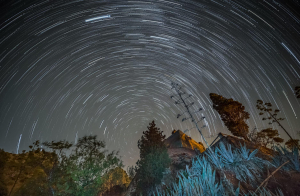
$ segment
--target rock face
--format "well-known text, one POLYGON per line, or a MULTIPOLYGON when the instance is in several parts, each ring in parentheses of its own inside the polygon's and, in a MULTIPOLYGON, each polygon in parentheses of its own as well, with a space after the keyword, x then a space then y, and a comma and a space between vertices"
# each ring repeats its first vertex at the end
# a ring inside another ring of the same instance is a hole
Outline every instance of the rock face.
POLYGON ((201 142, 197 142, 190 137, 186 135, 186 134, 179 130, 175 131, 175 129, 172 133, 172 135, 167 138, 164 142, 168 148, 186 148, 191 149, 193 150, 198 149, 201 153, 205 151, 205 148, 201 142))

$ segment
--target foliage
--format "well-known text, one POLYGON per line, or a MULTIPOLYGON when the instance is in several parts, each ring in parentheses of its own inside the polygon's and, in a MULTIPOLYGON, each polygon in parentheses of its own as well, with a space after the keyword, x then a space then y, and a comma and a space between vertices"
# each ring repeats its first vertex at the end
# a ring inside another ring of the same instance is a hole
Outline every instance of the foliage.
POLYGON ((128 186, 130 182, 130 179, 126 172, 120 167, 115 167, 117 168, 112 169, 106 174, 102 177, 104 181, 104 183, 102 187, 104 189, 110 190, 112 188, 116 186, 120 186, 121 188, 126 189, 128 186))
POLYGON ((145 195, 157 185, 160 184, 163 177, 163 174, 169 166, 171 162, 171 160, 169 157, 166 147, 157 148, 153 147, 150 147, 149 151, 148 149, 148 154, 142 159, 137 161, 137 192, 142 194, 145 195))
POLYGON ((267 128, 262 130, 258 132, 256 132, 252 131, 248 136, 250 141, 256 144, 259 144, 265 147, 269 147, 269 144, 272 148, 274 145, 278 145, 278 144, 283 142, 284 140, 281 138, 279 136, 278 130, 276 130, 271 128, 267 128))
POLYGON ((48 172, 50 171, 53 166, 54 160, 57 159, 57 155, 53 152, 46 152, 44 149, 40 148, 40 144, 38 140, 33 143, 33 145, 29 146, 30 150, 29 152, 24 151, 20 154, 10 154, 10 158, 8 159, 8 163, 6 169, 5 175, 9 177, 13 181, 8 181, 7 185, 10 191, 10 195, 15 195, 16 189, 18 194, 25 192, 31 191, 31 194, 23 194, 26 195, 33 195, 33 188, 30 189, 30 184, 34 182, 36 188, 40 187, 44 187, 46 192, 51 193, 51 179, 48 172))
POLYGON ((39 196, 43 195, 44 196, 50 196, 52 195, 51 191, 49 191, 48 183, 47 182, 47 178, 44 176, 46 175, 40 175, 32 177, 31 178, 27 180, 27 182, 22 185, 16 192, 14 195, 15 196, 29 196, 27 195, 34 196, 39 196))
POLYGON ((6 174, 7 176, 11 176, 12 183, 9 182, 8 186, 10 190, 8 195, 12 195, 15 192, 16 188, 20 188, 22 186, 27 183, 28 179, 34 178, 38 176, 43 174, 43 169, 47 169, 53 160, 54 154, 50 153, 47 152, 39 147, 40 144, 38 140, 33 143, 33 145, 29 146, 30 149, 27 153, 24 149, 21 154, 13 155, 12 153, 7 164, 8 166, 6 174))
POLYGON ((292 143, 293 141, 295 145, 300 151, 300 147, 297 144, 296 140, 294 140, 284 127, 283 128, 282 124, 279 122, 285 119, 283 118, 277 118, 277 116, 280 111, 281 110, 275 109, 273 113, 272 112, 272 104, 270 103, 265 103, 261 100, 257 100, 257 104, 256 106, 258 110, 263 111, 258 114, 260 115, 264 115, 266 111, 267 112, 269 116, 266 119, 265 117, 261 120, 270 120, 269 123, 269 124, 273 124, 271 123, 276 122, 286 133, 290 138, 290 140, 292 143))
POLYGON ((148 130, 143 132, 143 134, 141 138, 138 142, 138 147, 140 150, 140 158, 142 159, 149 153, 151 148, 153 147, 158 148, 164 147, 164 143, 163 142, 165 138, 165 135, 162 134, 162 131, 158 131, 161 129, 159 128, 157 128, 155 123, 154 120, 150 123, 149 122, 149 126, 147 126, 148 130))
POLYGON ((220 95, 214 93, 210 93, 210 99, 212 100, 213 104, 213 108, 218 112, 221 117, 222 120, 228 129, 233 135, 237 136, 242 137, 246 140, 249 140, 247 136, 249 131, 248 128, 249 128, 246 122, 245 121, 250 118, 249 117, 249 113, 245 111, 245 107, 240 103, 231 99, 227 99, 223 97, 220 95))
POLYGON ((107 172, 116 167, 122 166, 121 160, 117 157, 118 153, 114 151, 108 154, 106 150, 102 150, 105 146, 105 142, 97 140, 96 135, 94 136, 85 136, 79 139, 75 147, 76 147, 69 156, 63 156, 61 162, 59 166, 61 170, 65 172, 65 176, 63 176, 66 180, 62 187, 65 193, 74 196, 88 195, 92 196, 97 194, 101 191, 106 191, 98 189, 105 183, 103 177, 107 172))
POLYGON ((29 173, 24 180, 21 174, 15 181, 24 181, 24 182, 20 188, 16 193, 16 195, 44 195, 71 196, 82 195, 93 196, 98 194, 99 192, 104 191, 111 185, 126 181, 125 184, 130 182, 126 174, 127 180, 123 180, 119 170, 114 168, 122 165, 121 161, 117 156, 118 153, 114 151, 108 154, 106 150, 102 150, 105 146, 105 142, 97 140, 96 136, 85 136, 80 139, 68 156, 66 152, 74 145, 64 140, 56 142, 55 141, 43 143, 46 147, 52 149, 52 152, 47 152, 39 147, 39 142, 37 141, 29 148, 32 150, 17 157, 22 157, 18 164, 23 166, 18 168, 17 173, 13 172, 15 177, 19 173, 25 175, 29 173))
POLYGON ((285 144, 287 148, 291 150, 296 147, 296 143, 298 147, 299 145, 299 139, 294 139, 296 140, 290 139, 285 143, 285 144))
POLYGON ((281 147, 275 146, 276 150, 279 154, 273 158, 273 164, 277 167, 281 166, 284 163, 288 161, 289 161, 287 164, 282 167, 283 170, 290 171, 295 171, 300 172, 300 166, 299 157, 299 153, 298 148, 292 148, 294 149, 290 152, 286 147, 279 146, 281 147))

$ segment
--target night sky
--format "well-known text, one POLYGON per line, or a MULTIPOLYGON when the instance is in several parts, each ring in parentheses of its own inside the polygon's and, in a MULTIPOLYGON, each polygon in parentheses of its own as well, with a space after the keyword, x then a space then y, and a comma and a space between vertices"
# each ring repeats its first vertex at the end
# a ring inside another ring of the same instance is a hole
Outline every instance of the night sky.
MULTIPOLYGON (((300 85, 300 19, 296 11, 300 7, 299 1, 245 0, 161 0, 155 1, 95 0, 16 1, 9 0, 0 2, 0 147, 9 152, 20 153, 36 140, 47 141, 66 139, 74 143, 82 135, 97 134, 99 139, 105 140, 108 150, 119 150, 125 166, 134 165, 139 157, 137 142, 151 121, 155 120, 157 126, 169 137, 173 129, 191 130, 187 132, 195 141, 202 141, 198 132, 190 122, 183 122, 175 117, 185 109, 180 105, 175 105, 170 96, 176 94, 171 88, 171 81, 178 82, 186 91, 194 96, 188 100, 195 102, 194 109, 203 108, 203 112, 195 115, 198 120, 204 115, 207 119, 198 125, 208 124, 203 130, 210 143, 219 132, 230 134, 209 100, 209 93, 216 93, 241 102, 250 114, 248 122, 251 131, 255 126, 260 129, 270 127, 266 122, 262 122, 255 105, 257 99, 272 103, 274 107, 281 110, 279 117, 287 118, 282 123, 294 138, 299 138, 300 117, 300 102, 294 94, 294 87, 300 85)), ((288 139, 287 135, 275 124, 284 140, 288 139)))

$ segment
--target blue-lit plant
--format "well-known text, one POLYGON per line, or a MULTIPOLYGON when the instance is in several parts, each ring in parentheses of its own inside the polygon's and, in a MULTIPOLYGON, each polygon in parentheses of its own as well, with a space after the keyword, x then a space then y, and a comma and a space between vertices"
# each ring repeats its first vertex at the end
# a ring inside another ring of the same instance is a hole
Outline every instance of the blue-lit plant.
POLYGON ((259 158, 255 156, 259 150, 257 149, 251 152, 247 149, 245 145, 239 149, 233 150, 231 149, 231 145, 227 145, 227 149, 222 142, 215 149, 214 155, 211 151, 207 151, 207 156, 209 157, 209 161, 213 164, 215 168, 221 167, 222 169, 227 170, 233 172, 238 180, 245 182, 248 180, 251 182, 253 182, 260 177, 260 173, 262 173, 264 167, 272 165, 270 162, 259 158))
MULTIPOLYGON (((152 195, 163 196, 190 196, 194 195, 221 196, 233 195, 229 193, 227 185, 216 179, 216 171, 221 170, 225 171, 227 170, 233 172, 238 180, 243 181, 249 180, 253 183, 258 178, 263 170, 262 166, 272 165, 269 161, 263 160, 255 156, 257 152, 257 149, 252 152, 244 146, 236 150, 232 150, 229 144, 226 149, 225 144, 221 143, 212 151, 208 151, 197 157, 192 162, 192 166, 178 173, 178 182, 173 184, 169 187, 167 187, 167 191, 157 191, 152 195)), ((264 196, 275 195, 268 190, 263 188, 251 193, 245 194, 240 192, 239 188, 235 191, 235 195, 256 196, 264 196)), ((282 192, 278 191, 278 196, 283 196, 282 192)))
POLYGON ((279 154, 273 158, 273 163, 276 167, 280 167, 282 164, 286 163, 283 167, 282 165, 282 169, 288 171, 294 170, 295 171, 300 172, 299 152, 298 149, 299 148, 292 148, 294 149, 290 152, 286 147, 278 147, 277 145, 276 150, 279 154))

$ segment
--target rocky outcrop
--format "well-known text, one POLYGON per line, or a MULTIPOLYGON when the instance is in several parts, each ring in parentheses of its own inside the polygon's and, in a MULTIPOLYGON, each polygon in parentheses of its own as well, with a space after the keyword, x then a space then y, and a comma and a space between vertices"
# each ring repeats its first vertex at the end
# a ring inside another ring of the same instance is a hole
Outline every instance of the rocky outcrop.
POLYGON ((181 131, 179 130, 175 131, 175 129, 172 133, 172 135, 167 138, 164 142, 168 148, 176 148, 181 147, 191 149, 193 150, 198 149, 201 153, 205 151, 205 147, 204 146, 201 142, 197 142, 187 135, 181 131))

